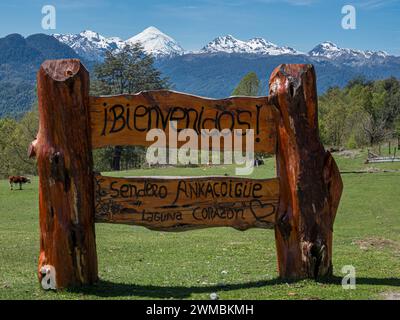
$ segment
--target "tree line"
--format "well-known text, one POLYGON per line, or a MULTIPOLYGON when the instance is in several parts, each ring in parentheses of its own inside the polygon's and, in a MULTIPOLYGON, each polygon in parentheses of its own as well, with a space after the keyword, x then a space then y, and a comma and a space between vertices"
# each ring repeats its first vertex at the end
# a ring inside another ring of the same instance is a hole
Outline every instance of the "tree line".
MULTIPOLYGON (((322 140, 325 145, 337 147, 343 147, 351 149, 367 146, 373 146, 394 139, 400 139, 400 81, 393 77, 384 80, 368 81, 362 78, 357 78, 351 81, 343 88, 335 87, 331 88, 324 94, 319 97, 319 119, 320 135, 322 140)), ((254 72, 250 72, 241 81, 232 94, 235 95, 241 95, 256 96, 263 90, 260 87, 260 81, 254 72)))
POLYGON ((356 148, 366 146, 373 146, 394 139, 398 139, 400 135, 400 82, 395 78, 373 81, 367 81, 362 78, 351 80, 343 89, 337 87, 329 89, 325 94, 320 97, 319 102, 320 132, 324 143, 336 146, 343 146, 349 148, 356 148))
MULTIPOLYGON (((344 147, 350 149, 376 145, 395 138, 400 139, 400 81, 394 78, 372 81, 358 78, 349 82, 344 88, 334 87, 319 97, 319 122, 321 139, 326 146, 344 147)), ((116 54, 108 53, 103 63, 95 66, 91 84, 91 95, 99 95, 130 94, 146 90, 165 89, 171 88, 171 83, 155 68, 152 56, 146 54, 140 44, 128 46, 116 54)), ((30 111, 18 119, 8 118, 0 118, 0 176, 27 174, 37 174, 36 162, 27 158, 27 150, 31 141, 35 139, 38 128, 37 102, 30 111)), ((108 171, 130 169, 142 166, 145 162, 145 148, 138 146, 117 146, 94 150, 93 154, 96 171, 108 171)), ((253 71, 244 76, 231 95, 256 96, 262 93, 261 81, 253 71)))

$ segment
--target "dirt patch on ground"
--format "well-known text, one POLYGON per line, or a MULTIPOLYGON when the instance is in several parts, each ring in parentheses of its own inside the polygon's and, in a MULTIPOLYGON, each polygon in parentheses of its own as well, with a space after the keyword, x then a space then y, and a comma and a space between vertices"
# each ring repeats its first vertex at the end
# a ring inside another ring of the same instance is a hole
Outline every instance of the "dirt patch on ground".
POLYGON ((336 155, 352 159, 354 159, 361 154, 359 150, 340 150, 342 151, 335 152, 335 156, 336 155))
POLYGON ((378 173, 383 171, 385 171, 379 168, 371 167, 369 167, 365 169, 366 172, 371 173, 378 173))
POLYGON ((379 294, 381 295, 383 299, 388 300, 400 300, 400 292, 386 292, 379 294))
POLYGON ((345 171, 341 171, 341 174, 349 173, 353 174, 355 173, 359 174, 368 173, 393 173, 400 172, 400 170, 396 169, 385 169, 373 167, 367 167, 366 169, 360 170, 345 171))
POLYGON ((353 244, 354 244, 358 245, 361 250, 372 250, 370 249, 380 250, 387 249, 385 248, 391 249, 397 252, 400 252, 400 243, 399 243, 395 241, 383 238, 377 237, 371 237, 367 238, 354 241, 353 244))

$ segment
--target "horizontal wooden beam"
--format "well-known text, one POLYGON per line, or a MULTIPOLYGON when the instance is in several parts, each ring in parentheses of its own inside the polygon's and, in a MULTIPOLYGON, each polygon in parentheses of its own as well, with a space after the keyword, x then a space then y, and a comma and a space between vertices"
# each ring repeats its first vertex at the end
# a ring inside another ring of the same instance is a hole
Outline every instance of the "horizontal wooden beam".
MULTIPOLYGON (((276 132, 274 116, 274 107, 269 104, 268 97, 233 97, 216 100, 165 90, 149 91, 133 95, 127 95, 100 97, 90 97, 90 106, 92 141, 93 148, 121 145, 133 145, 150 146, 154 141, 146 141, 146 134, 152 129, 161 129, 167 132, 167 143, 169 135, 168 129, 169 121, 177 121, 177 129, 194 129, 199 135, 202 129, 217 129, 221 131, 225 129, 242 129, 245 135, 247 129, 254 129, 254 147, 256 152, 275 154, 276 144, 276 132)), ((242 141, 242 146, 246 145, 244 135, 242 141)), ((199 140, 198 145, 200 150, 201 143, 199 140)), ((225 148, 221 142, 221 150, 225 148)))
POLYGON ((244 230, 255 227, 264 228, 273 228, 279 200, 279 179, 256 180, 231 177, 150 177, 118 178, 95 175, 96 192, 95 209, 96 213, 95 218, 97 222, 119 223, 144 226, 152 230, 179 231, 209 227, 232 227, 239 230, 244 230))

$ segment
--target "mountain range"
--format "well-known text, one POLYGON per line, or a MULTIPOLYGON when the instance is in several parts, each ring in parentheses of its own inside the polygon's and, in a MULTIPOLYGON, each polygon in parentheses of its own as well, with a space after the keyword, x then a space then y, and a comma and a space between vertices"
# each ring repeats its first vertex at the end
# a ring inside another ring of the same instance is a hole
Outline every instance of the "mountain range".
POLYGON ((0 116, 22 113, 30 108, 35 99, 35 74, 44 59, 80 58, 90 71, 94 64, 103 61, 107 51, 117 52, 127 45, 140 42, 148 54, 154 55, 156 67, 174 84, 174 89, 194 94, 212 97, 222 97, 229 96, 233 89, 244 75, 251 71, 255 71, 261 79, 266 94, 269 75, 276 66, 283 63, 312 63, 317 71, 319 93, 325 92, 329 87, 346 85, 348 81, 356 77, 363 77, 367 79, 380 79, 392 76, 400 78, 400 57, 394 56, 382 51, 366 51, 344 48, 328 41, 318 44, 308 52, 302 52, 288 46, 280 46, 260 37, 256 37, 245 41, 237 39, 231 35, 219 36, 196 51, 185 50, 176 40, 154 27, 149 27, 140 33, 126 40, 116 37, 106 37, 96 32, 87 30, 77 34, 55 34, 51 36, 40 34, 33 35, 26 38, 16 34, 10 35, 0 39, 0 116))
POLYGON ((237 39, 231 35, 220 36, 211 41, 199 50, 195 51, 190 51, 184 50, 178 42, 155 27, 151 26, 140 33, 124 41, 120 38, 116 37, 105 37, 93 31, 87 30, 77 34, 54 34, 53 36, 61 42, 69 46, 79 55, 89 60, 96 61, 103 61, 106 51, 117 51, 121 49, 125 46, 140 42, 143 46, 146 52, 157 58, 173 57, 188 54, 213 54, 217 53, 238 54, 246 54, 275 56, 280 55, 292 55, 296 56, 301 55, 321 60, 321 59, 336 60, 361 63, 376 59, 384 59, 391 56, 383 51, 365 51, 353 49, 342 48, 335 44, 329 41, 319 44, 307 53, 304 53, 288 46, 280 46, 264 39, 265 38, 256 37, 246 41, 237 39))

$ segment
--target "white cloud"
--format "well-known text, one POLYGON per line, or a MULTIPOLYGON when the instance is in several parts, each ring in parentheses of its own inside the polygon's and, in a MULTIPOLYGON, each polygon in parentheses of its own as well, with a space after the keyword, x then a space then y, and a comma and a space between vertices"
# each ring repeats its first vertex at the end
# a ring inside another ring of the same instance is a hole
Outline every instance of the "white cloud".
POLYGON ((318 0, 283 0, 287 3, 298 6, 309 6, 313 4, 318 2, 318 0))
POLYGON ((360 8, 367 9, 376 9, 390 5, 394 4, 395 3, 400 3, 400 1, 398 0, 357 0, 355 4, 360 8))
POLYGON ((276 3, 283 2, 290 5, 297 6, 309 6, 319 2, 321 0, 256 0, 256 2, 267 3, 276 3))

